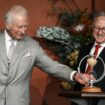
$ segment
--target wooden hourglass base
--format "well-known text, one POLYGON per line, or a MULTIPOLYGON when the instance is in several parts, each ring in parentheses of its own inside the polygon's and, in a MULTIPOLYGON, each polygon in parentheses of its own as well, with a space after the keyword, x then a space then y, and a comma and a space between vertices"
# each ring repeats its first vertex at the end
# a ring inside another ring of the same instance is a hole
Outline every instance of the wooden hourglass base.
POLYGON ((102 92, 101 88, 93 86, 94 87, 87 86, 89 87, 83 87, 81 91, 84 92, 102 92))

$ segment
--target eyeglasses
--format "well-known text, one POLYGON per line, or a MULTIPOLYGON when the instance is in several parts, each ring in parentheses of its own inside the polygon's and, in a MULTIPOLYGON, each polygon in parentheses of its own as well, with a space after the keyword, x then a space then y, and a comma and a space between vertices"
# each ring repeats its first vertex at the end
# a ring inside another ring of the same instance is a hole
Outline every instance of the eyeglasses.
POLYGON ((103 33, 105 33, 105 27, 101 27, 103 28, 99 27, 93 26, 93 30, 97 32, 101 32, 100 31, 103 33))

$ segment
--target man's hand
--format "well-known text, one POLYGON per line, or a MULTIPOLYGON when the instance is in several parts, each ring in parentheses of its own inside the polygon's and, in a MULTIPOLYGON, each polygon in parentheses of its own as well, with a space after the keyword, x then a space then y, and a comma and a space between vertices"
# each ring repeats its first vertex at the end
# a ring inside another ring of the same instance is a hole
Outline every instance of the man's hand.
POLYGON ((80 83, 81 84, 85 85, 89 82, 88 81, 92 79, 93 80, 94 80, 96 79, 92 76, 88 74, 82 74, 82 75, 84 78, 85 79, 81 78, 81 77, 79 73, 77 72, 74 76, 74 80, 80 83))

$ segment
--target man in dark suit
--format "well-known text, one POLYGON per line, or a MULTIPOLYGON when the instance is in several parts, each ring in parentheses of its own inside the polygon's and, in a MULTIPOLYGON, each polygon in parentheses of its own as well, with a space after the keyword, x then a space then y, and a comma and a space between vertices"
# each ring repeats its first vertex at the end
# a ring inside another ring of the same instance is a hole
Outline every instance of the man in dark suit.
MULTIPOLYGON (((85 83, 86 82, 82 80, 76 71, 71 71, 73 70, 65 65, 64 65, 52 60, 50 57, 48 57, 44 50, 41 47, 38 42, 31 38, 26 34, 26 31, 28 27, 29 23, 29 15, 27 10, 23 7, 19 5, 14 5, 16 6, 12 6, 7 12, 5 16, 5 29, 1 31, 0 32, 0 105, 29 105, 30 103, 30 98, 29 85, 32 72, 32 67, 36 66, 39 67, 45 72, 51 75, 56 76, 60 78, 64 79, 68 81, 72 81, 73 78, 81 83, 85 83), (76 75, 73 74, 77 73, 76 74, 76 75)), ((85 76, 89 77, 88 75, 85 76)))
MULTIPOLYGON (((92 34, 94 38, 94 42, 86 46, 83 46, 80 50, 78 61, 78 66, 76 67, 78 67, 81 60, 87 55, 94 55, 95 47, 96 45, 100 45, 100 49, 99 47, 98 52, 96 56, 98 62, 96 66, 92 69, 94 70, 93 73, 94 74, 96 79, 99 79, 104 71, 104 67, 102 65, 102 61, 100 64, 99 60, 99 56, 105 63, 105 12, 96 12, 95 16, 94 14, 93 27, 92 25, 93 32, 92 34)), ((105 76, 102 80, 94 84, 96 86, 101 87, 102 91, 104 91, 105 93, 105 76)), ((81 65, 81 70, 82 72, 86 72, 87 68, 88 68, 87 61, 88 60, 84 60, 82 64, 81 65)), ((104 100, 100 101, 102 100, 99 101, 97 98, 95 102, 95 100, 93 101, 93 105, 104 105, 105 100, 104 102, 104 100)), ((74 85, 74 90, 79 91, 82 89, 83 85, 81 85, 78 83, 74 85)), ((82 105, 82 103, 80 104, 79 102, 79 105, 82 105)), ((75 105, 74 103, 73 105, 75 105)))

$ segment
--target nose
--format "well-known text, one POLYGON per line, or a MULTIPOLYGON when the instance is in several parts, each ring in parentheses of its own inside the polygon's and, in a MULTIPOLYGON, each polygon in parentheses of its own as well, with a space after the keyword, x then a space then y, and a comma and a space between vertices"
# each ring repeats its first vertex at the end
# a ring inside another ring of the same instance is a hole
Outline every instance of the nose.
POLYGON ((103 33, 101 29, 99 29, 97 33, 98 34, 102 34, 103 33))
POLYGON ((23 26, 20 30, 21 33, 24 34, 25 34, 26 30, 25 26, 24 28, 23 26))

